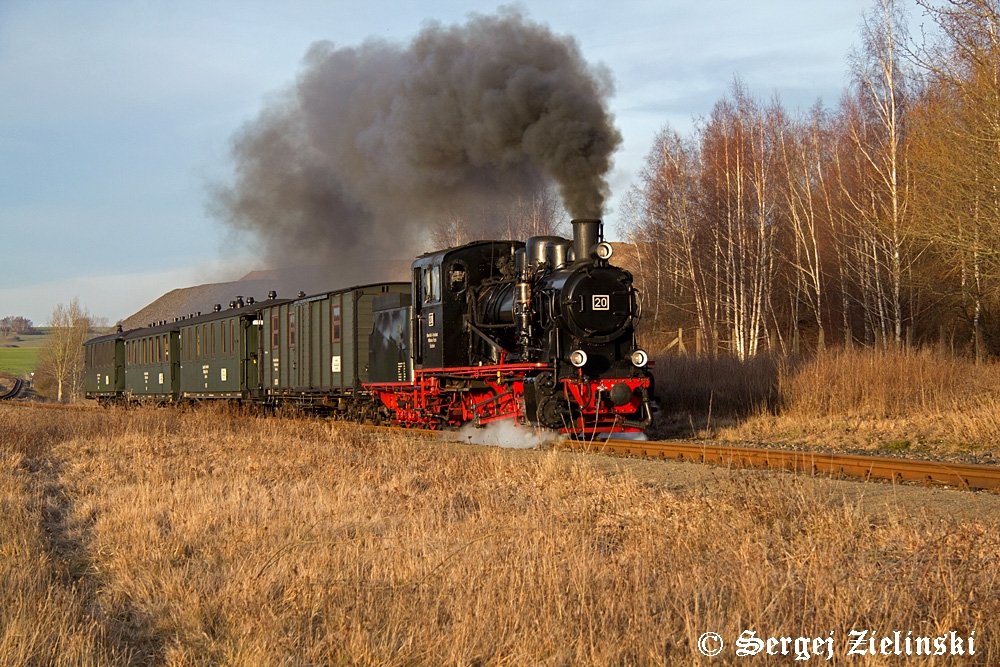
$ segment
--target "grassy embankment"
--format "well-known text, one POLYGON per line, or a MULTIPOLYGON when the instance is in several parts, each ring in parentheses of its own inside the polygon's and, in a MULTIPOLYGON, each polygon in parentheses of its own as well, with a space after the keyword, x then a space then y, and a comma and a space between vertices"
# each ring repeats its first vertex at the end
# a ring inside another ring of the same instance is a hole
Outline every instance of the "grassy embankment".
POLYGON ((706 437, 734 441, 782 442, 802 447, 825 447, 833 449, 889 450, 945 454, 968 453, 1000 456, 1000 363, 977 364, 969 360, 944 357, 932 352, 886 352, 863 350, 848 353, 834 352, 814 358, 791 361, 761 357, 742 363, 733 358, 661 357, 655 371, 664 414, 661 429, 667 435, 706 437))
MULTIPOLYGON (((962 664, 995 664, 1000 658, 995 621, 1000 615, 997 518, 941 521, 899 506, 874 515, 812 478, 718 471, 722 480, 709 491, 679 490, 635 478, 624 463, 609 475, 606 460, 568 454, 447 446, 320 421, 249 417, 213 410, 79 411, 0 406, 0 652, 6 664, 304 665, 309 664, 468 665, 746 664, 732 653, 733 641, 747 627, 764 634, 836 638, 837 660, 854 664, 927 664, 917 657, 844 658, 847 631, 855 629, 934 635, 977 630, 977 657, 962 664), (727 653, 711 660, 699 656, 696 639, 710 629, 728 639, 727 653)), ((756 657, 752 664, 787 664, 791 657, 756 657)))

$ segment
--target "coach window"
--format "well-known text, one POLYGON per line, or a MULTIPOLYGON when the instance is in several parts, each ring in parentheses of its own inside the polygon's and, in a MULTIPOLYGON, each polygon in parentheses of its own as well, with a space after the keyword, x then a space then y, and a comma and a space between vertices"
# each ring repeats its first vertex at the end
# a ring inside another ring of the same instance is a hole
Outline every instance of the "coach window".
POLYGON ((272 315, 271 322, 271 348, 278 348, 280 339, 279 330, 279 316, 276 314, 272 315))
POLYGON ((210 354, 209 352, 211 358, 215 358, 216 354, 216 331, 215 324, 214 322, 209 325, 210 354))
POLYGON ((168 334, 163 334, 162 338, 164 350, 164 362, 170 362, 169 351, 169 338, 168 334))
POLYGON ((333 304, 331 310, 331 314, 332 324, 331 328, 332 334, 332 342, 337 343, 341 342, 341 308, 340 304, 333 304))
POLYGON ((156 363, 162 363, 162 339, 159 335, 155 337, 156 345, 156 363))
POLYGON ((288 317, 288 347, 295 347, 296 342, 295 339, 295 313, 290 311, 289 310, 288 317))
POLYGON ((228 322, 224 320, 221 323, 221 351, 223 356, 226 356, 228 352, 228 335, 227 337, 228 322))
POLYGON ((149 348, 148 339, 142 339, 142 364, 145 365, 149 363, 149 348))
POLYGON ((230 335, 230 354, 234 356, 237 352, 236 337, 236 320, 231 318, 229 327, 230 335))
POLYGON ((196 326, 194 330, 195 332, 195 344, 194 351, 196 360, 197 359, 201 358, 202 351, 201 344, 202 340, 201 331, 201 327, 196 326))

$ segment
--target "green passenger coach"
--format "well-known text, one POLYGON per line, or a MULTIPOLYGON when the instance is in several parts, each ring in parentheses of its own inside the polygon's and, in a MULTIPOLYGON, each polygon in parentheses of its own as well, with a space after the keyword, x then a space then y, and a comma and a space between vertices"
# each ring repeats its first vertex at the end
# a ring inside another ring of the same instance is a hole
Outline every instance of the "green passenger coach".
POLYGON ((120 331, 91 339, 84 344, 85 363, 84 388, 86 398, 102 400, 116 399, 120 397, 125 388, 125 351, 124 334, 120 331))
POLYGON ((262 395, 258 360, 260 355, 262 322, 259 312, 273 308, 280 308, 290 301, 276 299, 255 303, 251 297, 246 304, 241 298, 225 311, 218 306, 215 312, 180 321, 180 358, 181 398, 189 399, 210 398, 259 399, 262 395))
MULTIPOLYGON (((273 292, 262 302, 237 297, 226 310, 217 304, 213 312, 188 316, 94 339, 85 343, 87 396, 103 403, 172 403, 210 399, 226 399, 275 406, 283 402, 311 406, 346 416, 372 409, 372 396, 363 397, 363 384, 386 374, 371 368, 371 341, 384 339, 375 322, 386 306, 403 307, 410 303, 411 285, 406 282, 385 282, 289 299, 278 299, 273 292)), ((394 366, 387 371, 393 381, 411 379, 412 368, 404 359, 402 372, 394 366)))
POLYGON ((128 401, 168 403, 175 401, 178 387, 177 365, 178 349, 177 323, 168 323, 146 328, 132 330, 125 334, 125 394, 128 401))
POLYGON ((344 409, 341 399, 353 397, 369 379, 369 342, 375 323, 373 303, 379 296, 395 293, 408 303, 411 287, 409 282, 385 282, 322 293, 262 309, 262 358, 261 369, 262 386, 268 389, 271 396, 292 398, 304 405, 314 405, 335 400, 334 408, 344 409))

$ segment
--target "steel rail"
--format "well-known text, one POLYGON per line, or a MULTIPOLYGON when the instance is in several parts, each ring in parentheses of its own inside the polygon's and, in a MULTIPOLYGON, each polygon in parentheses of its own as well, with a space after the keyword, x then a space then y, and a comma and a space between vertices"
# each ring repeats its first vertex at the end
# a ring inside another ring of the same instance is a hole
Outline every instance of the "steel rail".
MULTIPOLYGON (((1000 490, 1000 466, 969 464, 852 454, 842 454, 685 442, 624 440, 613 439, 589 441, 562 439, 555 442, 553 449, 656 459, 694 462, 732 468, 749 468, 786 471, 817 475, 824 475, 948 486, 970 490, 1000 490)), ((455 432, 392 427, 380 427, 414 435, 447 438, 455 432)), ((463 442, 456 437, 455 442, 463 442)))
POLYGON ((12 388, 8 391, 0 396, 0 401, 14 399, 19 395, 25 382, 19 378, 14 378, 14 382, 12 388))
POLYGON ((813 474, 824 474, 927 484, 947 485, 965 489, 1000 489, 1000 467, 994 466, 861 455, 754 448, 750 447, 680 442, 617 440, 587 442, 567 440, 557 446, 563 449, 620 455, 708 463, 726 467, 782 470, 813 474))

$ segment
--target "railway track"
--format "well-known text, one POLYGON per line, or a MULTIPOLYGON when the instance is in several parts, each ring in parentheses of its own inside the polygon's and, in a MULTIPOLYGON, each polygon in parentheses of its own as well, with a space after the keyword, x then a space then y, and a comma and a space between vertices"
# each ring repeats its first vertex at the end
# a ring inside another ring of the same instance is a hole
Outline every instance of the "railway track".
POLYGON ((24 386, 24 380, 15 377, 12 388, 5 393, 0 394, 0 401, 14 399, 20 394, 24 386))
POLYGON ((987 489, 1000 491, 1000 467, 983 465, 966 464, 847 454, 838 454, 693 443, 623 440, 610 440, 599 442, 563 441, 557 446, 563 449, 620 455, 706 463, 727 467, 781 470, 805 473, 941 485, 973 490, 987 489))

